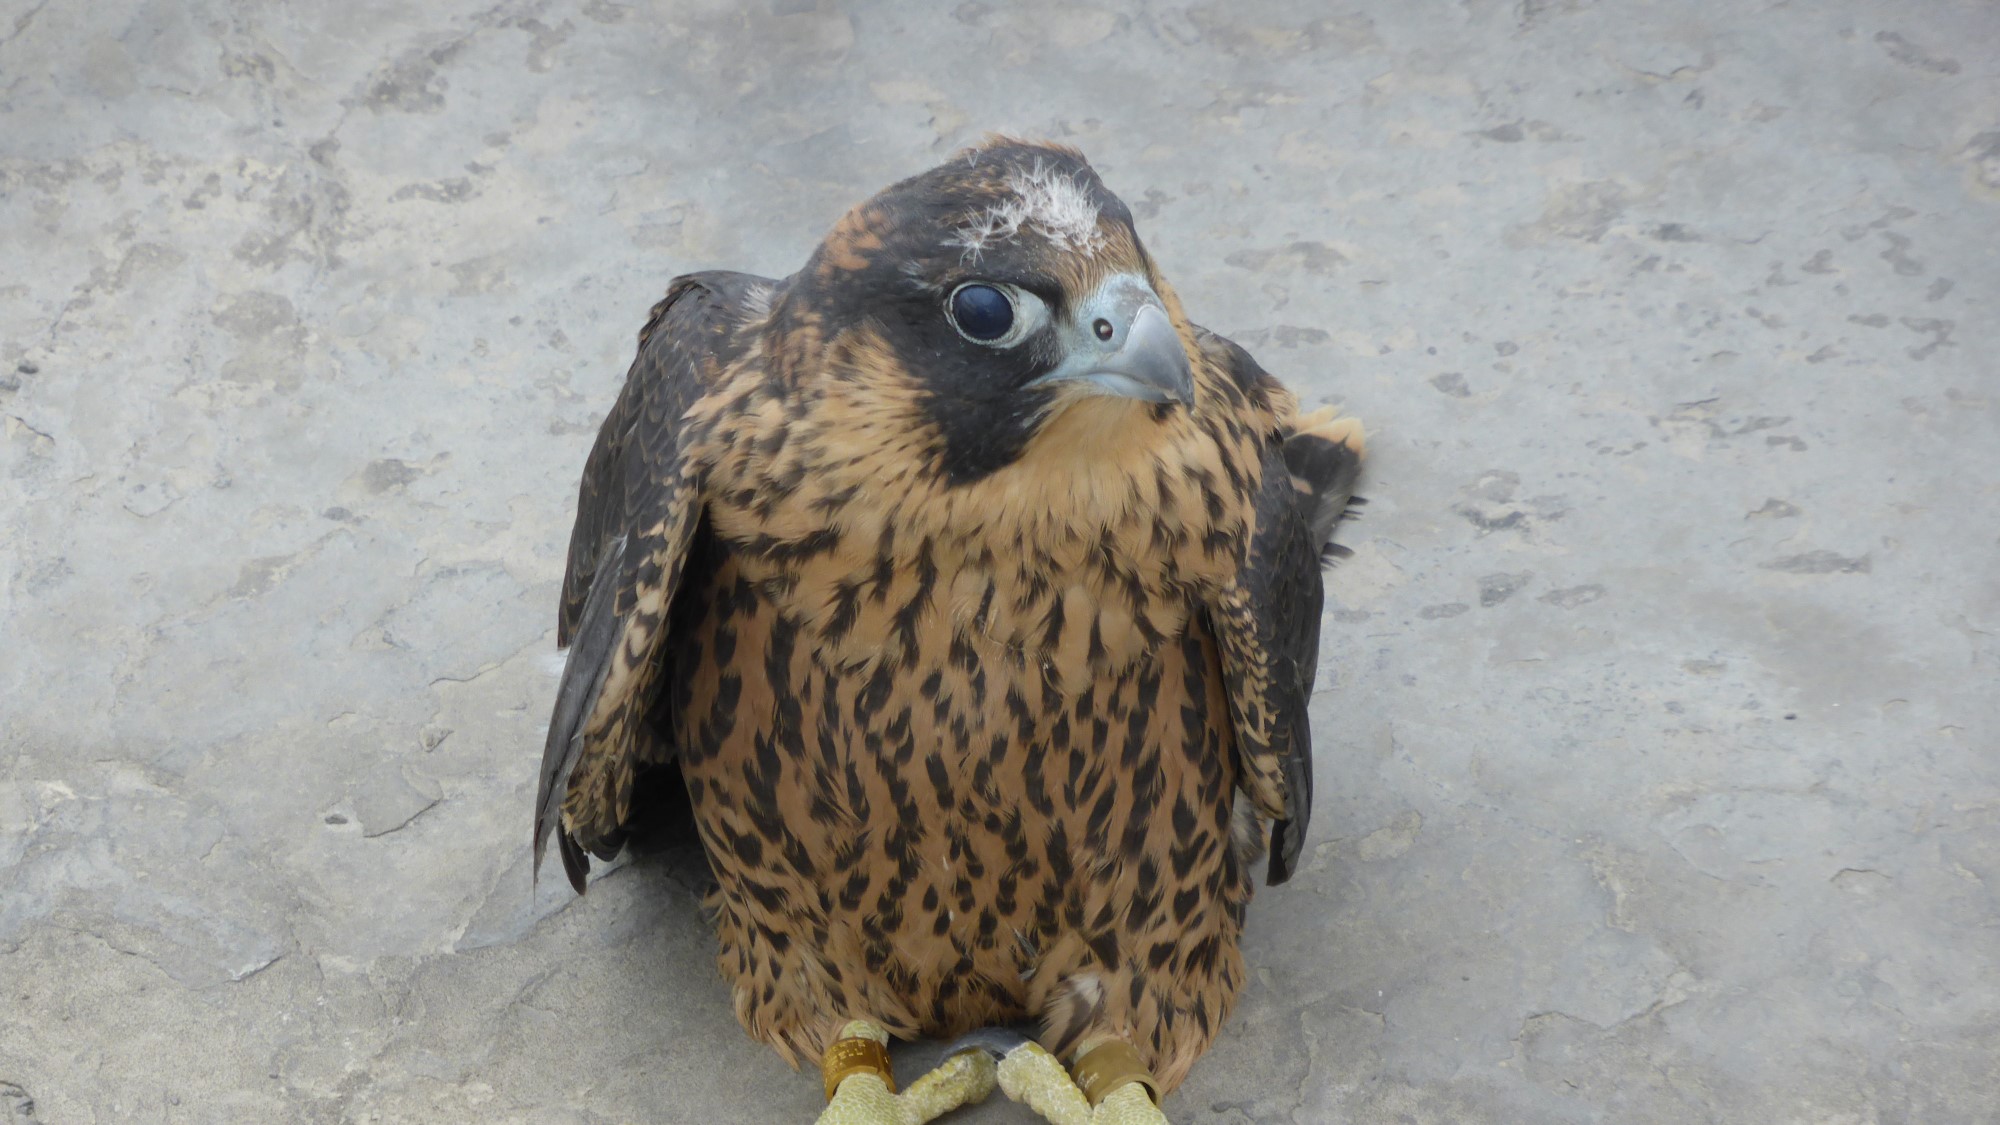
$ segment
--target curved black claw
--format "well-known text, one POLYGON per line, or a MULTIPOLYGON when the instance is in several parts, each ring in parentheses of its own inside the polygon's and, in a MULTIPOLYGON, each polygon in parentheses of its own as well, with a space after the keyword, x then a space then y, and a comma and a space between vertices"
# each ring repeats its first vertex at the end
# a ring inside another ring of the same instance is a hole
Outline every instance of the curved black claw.
POLYGON ((1020 1033, 1004 1027, 988 1027, 972 1030, 949 1044, 945 1051, 945 1058, 966 1051, 976 1049, 986 1051, 996 1060, 1003 1059, 1013 1050, 1028 1043, 1029 1039, 1020 1033))

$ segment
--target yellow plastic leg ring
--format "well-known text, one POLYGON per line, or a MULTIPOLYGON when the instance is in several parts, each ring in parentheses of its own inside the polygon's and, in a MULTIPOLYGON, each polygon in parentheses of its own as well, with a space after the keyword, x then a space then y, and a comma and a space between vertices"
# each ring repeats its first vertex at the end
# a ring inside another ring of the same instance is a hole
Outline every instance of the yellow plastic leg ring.
POLYGON ((822 1059, 822 1072, 829 1090, 829 1103, 817 1120, 817 1125, 923 1125, 960 1106, 983 1101, 996 1086, 996 1063, 983 1051, 965 1051, 952 1055, 901 1093, 896 1093, 886 1051, 887 1033, 864 1021, 851 1021, 822 1059))
MULTIPOLYGON (((1103 1046, 1087 1053, 1079 1063, 1079 1075, 1103 1099, 1095 1105, 1055 1057, 1036 1044, 1028 1043, 1011 1051, 997 1066, 999 1087, 1013 1100, 1027 1105, 1053 1125, 1169 1125, 1152 1097, 1152 1076, 1141 1067, 1133 1074, 1117 1051, 1099 1058, 1103 1046)), ((1136 1053, 1130 1061, 1136 1067, 1136 1053)))

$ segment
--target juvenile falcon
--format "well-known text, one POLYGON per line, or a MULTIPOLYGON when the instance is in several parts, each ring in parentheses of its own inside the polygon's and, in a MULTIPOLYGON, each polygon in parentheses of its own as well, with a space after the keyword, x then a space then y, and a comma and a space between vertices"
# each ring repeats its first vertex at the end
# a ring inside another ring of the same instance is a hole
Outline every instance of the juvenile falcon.
POLYGON ((1238 345, 1193 325, 1136 235, 1131 214, 1073 149, 996 138, 847 212, 798 273, 779 281, 720 271, 676 278, 640 333, 637 357, 584 468, 557 633, 569 650, 543 757, 534 837, 537 864, 551 834, 573 885, 622 845, 642 773, 680 788, 714 874, 719 963, 745 1030, 792 1061, 821 1060, 833 1102, 824 1121, 913 1121, 991 1089, 992 1059, 972 1051, 897 1102, 879 1043, 887 1037, 949 1037, 992 1025, 1038 1020, 1048 1053, 1077 1060, 1081 1089, 1045 1090, 1053 1063, 1042 1048, 994 1046, 1002 1086, 1060 1120, 1161 1120, 1150 1099, 1177 1086, 1230 1011, 1244 974, 1238 943, 1257 859, 1269 839, 1268 882, 1284 882, 1300 855, 1313 790, 1308 719, 1322 605, 1321 555, 1351 496, 1363 450, 1362 428, 1328 408, 1308 413, 1238 345))

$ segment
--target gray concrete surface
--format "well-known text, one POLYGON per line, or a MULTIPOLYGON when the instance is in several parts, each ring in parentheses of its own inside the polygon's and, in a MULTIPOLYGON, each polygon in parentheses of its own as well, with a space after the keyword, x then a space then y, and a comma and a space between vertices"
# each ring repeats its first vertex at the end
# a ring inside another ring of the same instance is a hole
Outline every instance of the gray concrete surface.
MULTIPOLYGON (((1303 876, 1254 904, 1251 984, 1219 1045, 1168 1107, 1176 1122, 1950 1123, 2000 1120, 2000 706, 1993 697, 2000 652, 2000 8, 1950 1, 1107 4, 658 2, 3 0, 0 19, 0 1120, 48 1122, 810 1122, 818 1086, 740 1035, 715 972, 685 856, 641 858, 603 876, 584 900, 528 881, 529 798, 552 681, 543 673, 575 479, 647 307, 677 271, 718 266, 788 273, 845 205, 996 127, 1069 140, 1124 194, 1196 318, 1246 343, 1308 398, 1339 401, 1374 424, 1372 503, 1333 582, 1316 715, 1321 802, 1303 876)), ((1026 1122, 1003 1102, 963 1120, 1026 1122)))

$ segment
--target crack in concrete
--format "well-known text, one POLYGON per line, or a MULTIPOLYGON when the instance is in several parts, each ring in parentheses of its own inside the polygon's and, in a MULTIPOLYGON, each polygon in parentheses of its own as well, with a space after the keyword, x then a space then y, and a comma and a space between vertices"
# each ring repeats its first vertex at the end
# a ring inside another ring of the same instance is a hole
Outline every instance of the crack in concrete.
POLYGON ((33 21, 47 6, 50 0, 42 0, 29 10, 16 18, 12 32, 0 40, 0 49, 9 45, 26 31, 33 21))
POLYGON ((6 1125, 40 1125, 36 1112, 36 1105, 33 1097, 23 1085, 9 1081, 0 1080, 0 1110, 5 1110, 7 1116, 6 1125))
POLYGON ((470 675, 464 676, 441 675, 429 681, 427 687, 434 689, 443 684, 467 685, 476 683, 501 670, 505 662, 485 665, 470 675))
POLYGON ((21 416, 9 413, 6 418, 31 434, 52 444, 56 444, 56 439, 49 433, 36 427, 21 416))
POLYGON ((280 952, 244 971, 240 972, 232 971, 230 983, 241 983, 257 976, 284 959, 287 954, 280 952))
POLYGON ((375 831, 362 833, 365 839, 374 839, 389 835, 407 827, 433 808, 441 803, 443 798, 441 797, 431 798, 428 802, 407 817, 388 827, 375 831))

